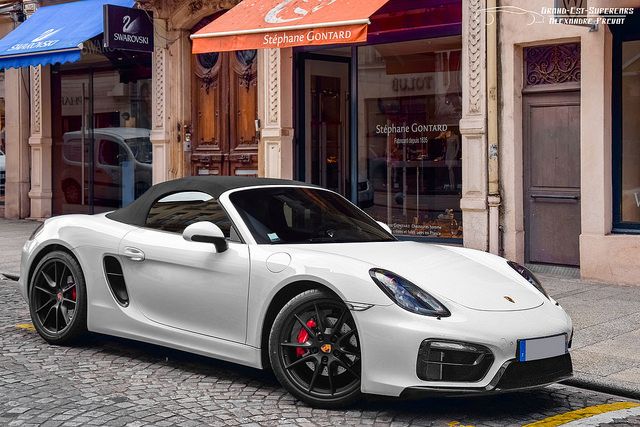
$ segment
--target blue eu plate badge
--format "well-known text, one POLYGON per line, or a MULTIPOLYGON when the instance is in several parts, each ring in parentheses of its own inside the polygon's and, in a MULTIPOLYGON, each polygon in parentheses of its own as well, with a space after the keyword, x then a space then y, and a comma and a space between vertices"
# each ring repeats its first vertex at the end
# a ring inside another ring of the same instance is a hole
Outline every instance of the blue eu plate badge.
POLYGON ((567 334, 554 335, 556 336, 518 340, 517 361, 522 362, 544 359, 563 355, 568 352, 567 341, 567 334))

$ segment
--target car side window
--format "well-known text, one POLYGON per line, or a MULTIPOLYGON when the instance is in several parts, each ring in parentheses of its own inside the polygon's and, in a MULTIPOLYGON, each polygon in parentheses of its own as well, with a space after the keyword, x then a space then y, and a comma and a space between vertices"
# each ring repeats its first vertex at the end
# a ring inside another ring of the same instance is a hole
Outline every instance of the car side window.
POLYGON ((194 223, 202 221, 209 221, 217 225, 222 231, 227 239, 234 241, 241 241, 225 211, 215 199, 208 194, 201 192, 180 192, 163 197, 155 202, 148 213, 145 227, 163 231, 178 233, 182 233, 186 227, 194 223))
POLYGON ((108 139, 104 139, 99 141, 98 148, 98 159, 100 164, 110 166, 118 166, 123 159, 124 153, 121 153, 121 149, 120 145, 116 142, 108 139))
MULTIPOLYGON (((73 162, 82 162, 82 153, 81 155, 82 146, 81 141, 77 139, 73 139, 71 140, 65 140, 63 144, 63 155, 65 160, 73 162)), ((88 146, 89 145, 85 144, 85 162, 89 161, 88 160, 88 146)))

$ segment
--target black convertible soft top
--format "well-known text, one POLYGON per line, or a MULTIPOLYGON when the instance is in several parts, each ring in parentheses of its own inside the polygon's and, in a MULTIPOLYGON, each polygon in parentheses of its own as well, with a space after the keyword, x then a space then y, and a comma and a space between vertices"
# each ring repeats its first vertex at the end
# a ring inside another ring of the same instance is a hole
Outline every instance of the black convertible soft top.
POLYGON ((153 203, 165 196, 179 192, 186 191, 203 192, 211 195, 214 199, 218 199, 220 195, 229 190, 259 186, 272 185, 309 185, 297 181, 278 179, 227 176, 197 176, 178 179, 157 184, 152 187, 130 205, 105 215, 110 219, 120 222, 133 225, 144 226, 149 212, 153 203))

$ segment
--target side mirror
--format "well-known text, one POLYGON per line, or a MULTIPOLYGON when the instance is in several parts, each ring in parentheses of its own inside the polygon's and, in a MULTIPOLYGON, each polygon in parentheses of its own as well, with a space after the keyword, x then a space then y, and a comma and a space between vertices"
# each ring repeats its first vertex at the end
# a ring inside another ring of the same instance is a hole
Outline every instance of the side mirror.
POLYGON ((228 249, 228 243, 221 229, 216 225, 207 221, 203 221, 188 225, 183 232, 183 238, 188 241, 207 243, 211 243, 215 246, 216 252, 221 253, 228 249))
POLYGON ((393 234, 391 229, 390 228, 386 223, 379 221, 377 221, 378 225, 379 225, 386 231, 390 234, 393 234))

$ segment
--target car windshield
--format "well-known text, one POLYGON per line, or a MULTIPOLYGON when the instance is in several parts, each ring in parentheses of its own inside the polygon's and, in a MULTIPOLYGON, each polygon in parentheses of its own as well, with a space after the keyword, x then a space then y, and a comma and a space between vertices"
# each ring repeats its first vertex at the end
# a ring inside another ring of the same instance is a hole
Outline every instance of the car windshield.
POLYGON ((134 156, 138 162, 152 164, 152 146, 149 138, 145 137, 135 138, 127 139, 126 142, 130 148, 134 156))
POLYGON ((325 190, 299 187, 278 187, 243 190, 231 194, 230 199, 236 208, 258 244, 284 244, 374 242, 395 241, 394 237, 386 231, 375 221, 341 196, 325 190))

